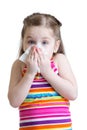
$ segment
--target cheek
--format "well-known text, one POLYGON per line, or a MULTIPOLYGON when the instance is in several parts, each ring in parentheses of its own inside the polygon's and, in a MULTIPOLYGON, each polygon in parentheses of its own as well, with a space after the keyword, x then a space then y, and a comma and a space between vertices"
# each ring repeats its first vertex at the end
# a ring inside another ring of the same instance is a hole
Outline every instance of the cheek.
POLYGON ((23 49, 24 51, 30 46, 28 44, 24 43, 23 44, 23 49))
POLYGON ((22 45, 24 52, 26 50, 26 46, 24 38, 22 41, 22 45))
POLYGON ((46 53, 47 56, 50 60, 52 58, 53 54, 53 50, 48 50, 46 53))
POLYGON ((22 45, 24 52, 25 50, 25 46, 23 42, 22 45))

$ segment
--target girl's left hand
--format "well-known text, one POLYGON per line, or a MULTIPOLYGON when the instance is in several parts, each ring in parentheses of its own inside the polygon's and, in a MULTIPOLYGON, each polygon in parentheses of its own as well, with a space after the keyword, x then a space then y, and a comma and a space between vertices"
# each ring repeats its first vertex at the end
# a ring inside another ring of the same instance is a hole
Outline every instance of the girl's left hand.
POLYGON ((40 69, 41 74, 45 76, 45 74, 47 74, 51 68, 50 61, 44 53, 40 48, 37 48, 38 59, 37 57, 37 59, 38 65, 40 69))

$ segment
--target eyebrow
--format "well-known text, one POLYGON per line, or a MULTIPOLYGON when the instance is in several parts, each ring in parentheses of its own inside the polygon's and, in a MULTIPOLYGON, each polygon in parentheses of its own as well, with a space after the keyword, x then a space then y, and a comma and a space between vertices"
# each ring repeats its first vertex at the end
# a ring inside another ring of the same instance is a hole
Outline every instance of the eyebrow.
POLYGON ((28 36, 25 38, 32 38, 32 36, 28 36))
POLYGON ((43 39, 51 39, 48 37, 43 37, 43 39))
MULTIPOLYGON (((48 39, 49 41, 50 37, 42 37, 42 39, 48 39)), ((31 36, 27 36, 26 38, 28 39, 29 38, 34 38, 31 36)))

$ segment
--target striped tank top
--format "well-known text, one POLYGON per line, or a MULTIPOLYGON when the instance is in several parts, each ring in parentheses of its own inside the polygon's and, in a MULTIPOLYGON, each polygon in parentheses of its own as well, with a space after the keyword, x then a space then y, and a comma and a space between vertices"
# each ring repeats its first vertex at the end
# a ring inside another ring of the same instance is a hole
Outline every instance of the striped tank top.
MULTIPOLYGON (((20 106, 19 108, 20 122, 20 126, 19 130, 72 130, 71 125, 72 127, 71 118, 71 117, 69 109, 69 101, 63 97, 57 92, 56 92, 50 84, 40 75, 38 77, 36 76, 34 80, 27 96, 24 101, 20 106)), ((58 69, 54 63, 55 62, 51 61, 51 68, 53 69, 54 73, 58 74, 58 69)), ((23 74, 24 73, 25 73, 27 68, 24 68, 23 74)))

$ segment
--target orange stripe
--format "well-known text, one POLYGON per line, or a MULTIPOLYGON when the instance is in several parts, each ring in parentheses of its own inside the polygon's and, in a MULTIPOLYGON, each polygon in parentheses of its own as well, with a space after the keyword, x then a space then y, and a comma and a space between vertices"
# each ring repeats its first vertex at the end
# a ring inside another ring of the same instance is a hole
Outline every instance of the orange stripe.
POLYGON ((49 92, 47 91, 55 92, 53 88, 42 88, 44 89, 40 88, 36 88, 34 89, 30 89, 29 93, 32 92, 49 92))
POLYGON ((63 124, 57 125, 56 124, 52 125, 48 125, 42 126, 44 125, 40 126, 33 126, 25 128, 21 128, 18 130, 41 130, 42 129, 43 130, 47 128, 47 129, 54 128, 64 128, 62 129, 67 128, 71 128, 71 123, 67 124, 63 124))

